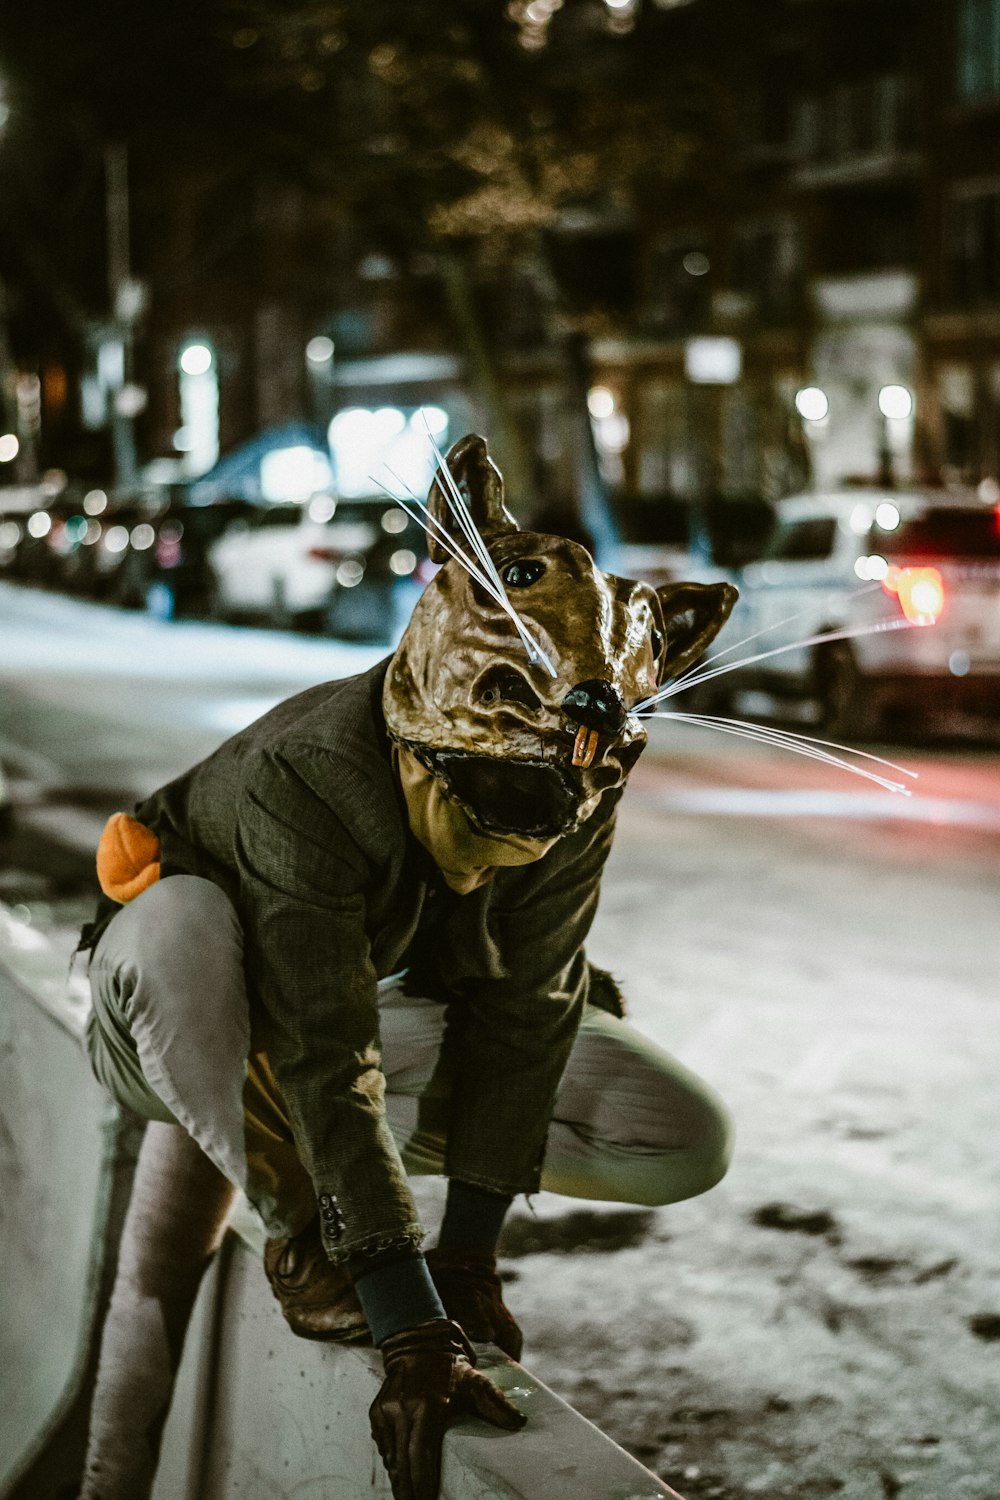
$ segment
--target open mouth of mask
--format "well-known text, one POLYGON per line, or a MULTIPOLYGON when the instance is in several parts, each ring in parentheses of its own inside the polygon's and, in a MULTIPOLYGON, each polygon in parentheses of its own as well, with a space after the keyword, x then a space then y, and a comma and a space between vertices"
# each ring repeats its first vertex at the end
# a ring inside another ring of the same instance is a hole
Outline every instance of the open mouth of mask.
POLYGON ((542 839, 556 837, 573 827, 578 820, 582 791, 566 770, 550 763, 508 760, 450 750, 423 752, 427 763, 468 811, 477 826, 486 834, 515 834, 542 839))

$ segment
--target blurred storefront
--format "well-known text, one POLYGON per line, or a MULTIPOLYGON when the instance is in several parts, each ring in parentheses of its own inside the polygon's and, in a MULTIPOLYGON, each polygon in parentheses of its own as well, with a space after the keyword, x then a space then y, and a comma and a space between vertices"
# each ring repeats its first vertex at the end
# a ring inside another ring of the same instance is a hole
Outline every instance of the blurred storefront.
POLYGON ((609 183, 548 228, 549 279, 561 280, 559 308, 532 258, 479 257, 468 288, 505 410, 499 414, 442 288, 458 252, 388 253, 331 210, 321 215, 301 188, 259 172, 216 182, 179 174, 161 187, 157 243, 136 245, 149 298, 137 318, 134 351, 145 403, 134 417, 144 459, 172 457, 190 477, 259 432, 297 421, 326 428, 338 410, 446 409, 452 434, 477 427, 508 448, 507 408, 519 440, 525 508, 555 515, 580 505, 591 457, 610 491, 640 501, 702 505, 714 499, 776 498, 801 487, 859 481, 998 482, 1000 463, 1000 0, 761 0, 748 31, 743 0, 695 0, 683 6, 638 8, 666 62, 678 32, 692 76, 711 79, 719 107, 695 126, 713 170, 625 206, 609 183), (586 382, 568 352, 567 329, 585 344, 586 382), (197 349, 208 350, 206 368, 186 367, 197 349))

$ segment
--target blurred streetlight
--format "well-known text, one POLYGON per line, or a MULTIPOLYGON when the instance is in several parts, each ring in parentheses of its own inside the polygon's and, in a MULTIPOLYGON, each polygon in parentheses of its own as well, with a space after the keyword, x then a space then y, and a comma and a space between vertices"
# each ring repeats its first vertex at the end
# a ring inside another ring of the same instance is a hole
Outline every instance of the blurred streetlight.
POLYGON ((106 145, 104 153, 107 274, 111 318, 108 340, 103 347, 112 350, 115 367, 114 374, 107 386, 110 396, 110 417, 115 477, 118 484, 127 485, 134 481, 138 470, 134 425, 134 413, 119 406, 116 399, 122 388, 131 382, 135 324, 142 310, 144 292, 131 276, 129 181, 127 148, 121 142, 106 145))
POLYGON ((796 409, 803 420, 811 422, 820 422, 825 420, 829 412, 829 401, 825 393, 820 387, 808 386, 797 391, 794 400, 796 409))
POLYGON ((893 429, 896 439, 893 443, 892 424, 908 423, 914 412, 914 401, 912 393, 906 386, 894 383, 882 386, 878 392, 877 401, 879 413, 879 469, 878 482, 891 487, 895 482, 894 448, 899 449, 900 445, 901 424, 893 429))
POLYGON ((17 455, 20 448, 18 437, 13 433, 8 433, 0 436, 0 463, 11 462, 17 455))
POLYGON ((616 401, 614 395, 607 387, 595 386, 589 391, 587 401, 588 407, 591 417, 598 421, 611 417, 616 408, 616 401))
POLYGON ((306 358, 313 365, 324 365, 332 360, 334 352, 334 341, 326 335, 317 335, 309 340, 306 346, 306 358))
POLYGON ((685 254, 682 260, 682 267, 687 274, 697 277, 707 274, 711 268, 711 263, 708 257, 704 252, 695 250, 685 254))
POLYGON ((335 410, 334 367, 335 344, 333 339, 324 333, 310 337, 305 347, 306 372, 314 418, 322 425, 328 425, 335 410))
POLYGON ((913 396, 906 386, 898 384, 888 384, 880 388, 878 395, 878 407, 883 416, 889 420, 906 420, 913 412, 913 396))
POLYGON ((197 339, 183 344, 178 356, 181 425, 173 439, 174 448, 185 455, 185 471, 192 475, 206 473, 217 461, 219 448, 219 385, 217 361, 213 349, 207 342, 197 339))
POLYGON ((184 373, 193 376, 205 375, 210 369, 212 364, 212 351, 207 345, 199 343, 193 343, 184 347, 180 356, 180 367, 184 373))

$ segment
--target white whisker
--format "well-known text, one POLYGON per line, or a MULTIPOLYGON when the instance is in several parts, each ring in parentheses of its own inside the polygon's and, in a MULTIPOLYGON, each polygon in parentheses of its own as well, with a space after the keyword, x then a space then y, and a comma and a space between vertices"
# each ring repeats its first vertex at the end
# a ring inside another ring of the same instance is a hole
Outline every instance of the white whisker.
POLYGON ((690 688, 727 673, 781 654, 804 647, 901 629, 917 628, 906 619, 893 619, 864 626, 821 633, 714 668, 702 671, 691 677, 679 679, 633 707, 632 712, 641 713, 654 705, 690 688))
MULTIPOLYGON (((694 724, 765 745, 786 750, 831 766, 862 778, 890 792, 907 796, 911 795, 910 789, 903 784, 823 750, 818 746, 832 742, 810 742, 806 736, 793 736, 790 732, 773 730, 744 721, 721 719, 714 716, 685 714, 667 711, 661 711, 651 716, 683 723, 694 724)), ((888 766, 912 777, 917 774, 891 762, 882 761, 888 766)), ((865 752, 853 752, 847 747, 841 747, 856 754, 865 756, 865 752)), ((880 762, 882 757, 866 756, 880 762)))
POLYGON ((451 534, 425 508, 414 496, 414 508, 375 477, 369 476, 400 508, 425 530, 428 536, 439 543, 469 574, 482 588, 499 602, 503 603, 495 593, 490 582, 481 571, 458 546, 451 534))
POLYGON ((481 565, 492 581, 493 587, 488 591, 509 617, 524 645, 531 662, 540 661, 553 679, 558 675, 551 660, 538 641, 528 630, 512 605, 485 542, 478 529, 444 457, 434 439, 425 415, 422 413, 427 438, 445 481, 442 492, 448 505, 471 545, 481 565))
POLYGON ((503 586, 484 540, 475 525, 468 507, 441 451, 432 434, 425 414, 421 412, 427 438, 446 483, 443 491, 446 501, 466 535, 484 568, 494 579, 497 586, 503 591, 503 586))
MULTIPOLYGON (((431 512, 427 506, 389 466, 385 465, 387 472, 410 496, 414 508, 375 476, 369 476, 406 514, 423 527, 426 533, 456 560, 469 575, 510 618, 532 662, 540 660, 554 679, 558 674, 549 657, 523 624, 510 604, 495 568, 489 558, 489 576, 479 565, 479 548, 474 546, 475 558, 470 558, 453 535, 431 512)), ((485 546, 469 514, 468 524, 481 546, 485 546)), ((464 503, 459 495, 459 507, 464 510, 464 503)), ((463 524, 462 528, 471 541, 467 527, 463 524)), ((461 512, 452 508, 462 522, 461 512)), ((453 486, 455 482, 449 472, 448 477, 453 486)))
POLYGON ((837 742, 772 725, 764 725, 745 720, 709 714, 689 714, 685 717, 697 718, 707 722, 739 726, 750 729, 778 742, 791 741, 834 750, 882 765, 914 780, 919 779, 919 773, 880 755, 837 742))
MULTIPOLYGON (((479 565, 478 560, 470 557, 462 549, 458 541, 430 510, 424 500, 417 496, 412 489, 389 465, 385 464, 386 471, 408 494, 420 513, 414 516, 432 538, 437 541, 463 564, 481 586, 496 597, 494 587, 479 565)), ((402 499, 376 479, 372 479, 402 508, 408 509, 402 499)))

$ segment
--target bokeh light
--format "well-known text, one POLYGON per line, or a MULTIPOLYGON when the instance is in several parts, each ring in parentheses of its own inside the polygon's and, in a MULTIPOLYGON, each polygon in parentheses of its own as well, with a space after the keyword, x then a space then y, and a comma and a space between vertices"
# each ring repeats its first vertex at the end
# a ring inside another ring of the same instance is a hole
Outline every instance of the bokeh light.
POLYGON ((193 376, 206 374, 211 368, 213 361, 212 351, 208 346, 202 343, 193 343, 184 347, 180 356, 180 367, 184 373, 193 376))
POLYGON ((807 386, 799 390, 794 398, 797 411, 804 420, 811 421, 823 421, 829 414, 829 402, 825 392, 821 388, 814 386, 807 386))
POLYGON ((334 341, 326 335, 317 335, 309 340, 306 346, 306 358, 310 363, 318 365, 326 364, 332 359, 334 352, 334 341))
POLYGON ((890 420, 904 420, 910 416, 913 410, 913 396, 906 386, 895 384, 889 384, 882 387, 878 394, 878 407, 883 416, 890 420))
POLYGON ((589 392, 587 400, 588 407, 591 417, 598 421, 605 420, 612 416, 616 407, 616 400, 613 392, 606 387, 600 386, 595 386, 589 392))

